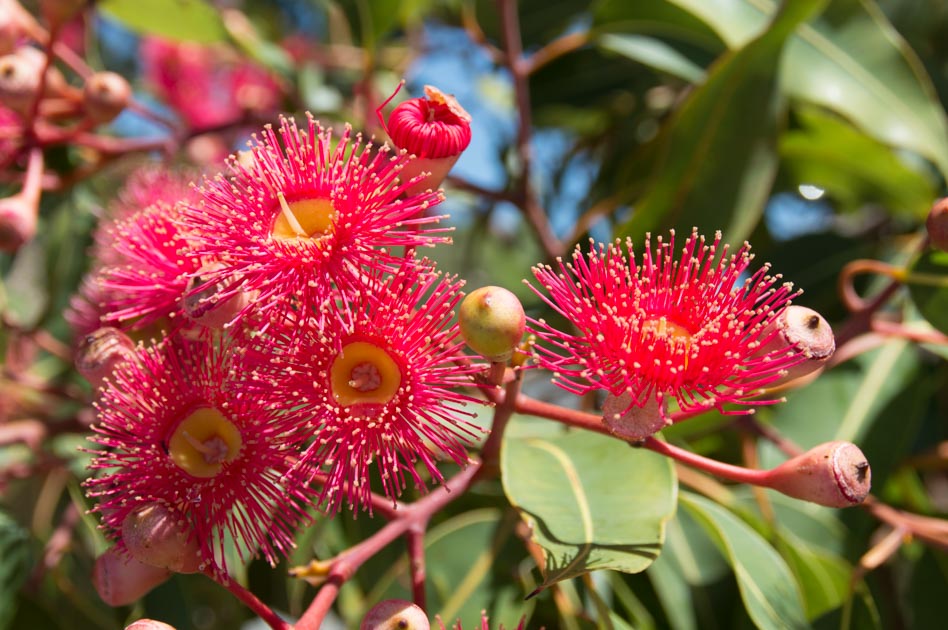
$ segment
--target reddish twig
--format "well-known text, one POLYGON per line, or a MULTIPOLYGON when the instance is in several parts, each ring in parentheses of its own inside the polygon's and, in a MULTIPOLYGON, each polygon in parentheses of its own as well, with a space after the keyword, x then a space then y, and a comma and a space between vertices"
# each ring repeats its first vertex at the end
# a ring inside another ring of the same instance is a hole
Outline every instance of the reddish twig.
POLYGON ((274 630, 293 630, 293 627, 276 614, 271 608, 264 603, 251 592, 235 581, 231 579, 224 578, 220 579, 211 572, 207 572, 204 574, 225 588, 241 601, 274 630))

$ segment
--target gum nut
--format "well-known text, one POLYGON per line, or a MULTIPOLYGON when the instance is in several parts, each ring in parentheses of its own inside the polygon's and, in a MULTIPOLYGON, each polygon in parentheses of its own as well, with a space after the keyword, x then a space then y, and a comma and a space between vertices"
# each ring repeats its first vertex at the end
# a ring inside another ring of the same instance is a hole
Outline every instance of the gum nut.
POLYGON ((508 360, 522 338, 526 323, 525 313, 519 299, 510 291, 501 287, 487 286, 473 291, 464 298, 459 308, 459 324, 461 335, 469 347, 475 352, 492 361, 498 362, 508 360))

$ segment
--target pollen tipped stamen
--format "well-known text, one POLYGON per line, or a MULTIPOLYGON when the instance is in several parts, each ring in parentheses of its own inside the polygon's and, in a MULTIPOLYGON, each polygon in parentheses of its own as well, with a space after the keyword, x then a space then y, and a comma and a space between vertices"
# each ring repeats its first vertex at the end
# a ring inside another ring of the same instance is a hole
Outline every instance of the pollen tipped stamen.
POLYGON ((280 204, 282 217, 283 217, 295 233, 297 236, 308 237, 309 235, 300 224, 298 219, 289 206, 282 192, 278 192, 277 196, 280 204))

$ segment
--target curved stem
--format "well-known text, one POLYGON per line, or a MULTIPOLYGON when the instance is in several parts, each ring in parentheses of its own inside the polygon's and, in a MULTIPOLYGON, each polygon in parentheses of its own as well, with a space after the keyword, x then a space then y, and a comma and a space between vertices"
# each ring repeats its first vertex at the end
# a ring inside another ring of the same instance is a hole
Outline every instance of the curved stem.
POLYGON ((274 630, 293 630, 293 627, 281 618, 268 606, 260 600, 252 593, 235 581, 230 579, 220 579, 208 571, 205 575, 227 589, 264 621, 274 630))

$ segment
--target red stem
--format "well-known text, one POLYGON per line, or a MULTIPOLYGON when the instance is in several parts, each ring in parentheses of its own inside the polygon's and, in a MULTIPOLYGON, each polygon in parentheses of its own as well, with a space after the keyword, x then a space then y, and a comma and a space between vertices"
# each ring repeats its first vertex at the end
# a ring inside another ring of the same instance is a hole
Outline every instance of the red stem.
POLYGON ((407 548, 409 559, 412 591, 414 603, 423 609, 426 609, 426 571, 424 539, 427 522, 410 528, 406 534, 407 548))
POLYGON ((228 590, 263 620, 274 630, 293 630, 293 627, 281 618, 268 606, 260 600, 251 592, 232 579, 224 578, 220 579, 208 571, 206 575, 228 590))

